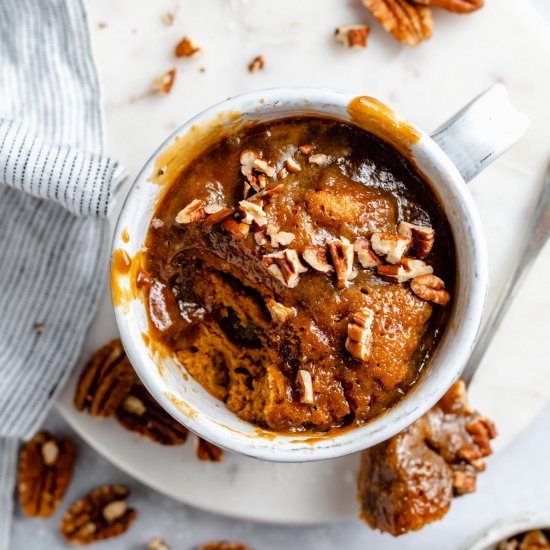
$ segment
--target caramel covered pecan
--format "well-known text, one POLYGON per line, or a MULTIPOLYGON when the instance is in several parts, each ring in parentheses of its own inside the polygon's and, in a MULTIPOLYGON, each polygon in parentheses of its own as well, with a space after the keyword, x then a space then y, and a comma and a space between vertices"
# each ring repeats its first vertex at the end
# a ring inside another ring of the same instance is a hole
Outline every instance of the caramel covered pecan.
POLYGON ((115 415, 120 424, 129 431, 135 432, 161 445, 180 445, 186 442, 188 433, 187 429, 176 421, 173 417, 163 410, 147 390, 140 382, 136 382, 125 397, 117 409, 115 415))
POLYGON ((220 227, 229 233, 237 237, 242 238, 246 237, 250 230, 250 225, 236 220, 233 218, 229 218, 221 222, 220 227))
POLYGON ((116 338, 104 346, 93 355, 86 365, 79 379, 74 399, 75 408, 80 411, 86 410, 93 416, 104 417, 111 416, 127 394, 137 377, 125 353, 120 340, 116 338))
POLYGON ((430 38, 433 30, 433 20, 431 10, 427 7, 410 0, 363 0, 363 4, 369 9, 376 19, 380 22, 387 32, 391 33, 395 38, 404 44, 411 46, 419 45, 422 41, 430 38))
POLYGON ((223 458, 224 453, 222 449, 211 443, 199 437, 196 437, 196 450, 197 458, 202 461, 221 462, 223 458))
POLYGON ((450 299, 449 293, 445 291, 445 285, 443 280, 432 274, 426 274, 414 278, 411 282, 411 290, 419 297, 425 300, 441 305, 446 305, 450 299))
POLYGON ((61 519, 60 530, 70 544, 87 544, 97 541, 115 537, 125 532, 131 525, 135 519, 137 514, 135 510, 128 507, 126 501, 130 491, 125 487, 118 485, 100 487, 74 503, 61 519))
POLYGON ((65 493, 71 480, 75 453, 74 446, 71 440, 66 438, 58 438, 46 431, 40 431, 29 441, 24 445, 20 453, 18 475, 18 490, 20 503, 25 514, 30 517, 48 517, 55 512, 65 493))

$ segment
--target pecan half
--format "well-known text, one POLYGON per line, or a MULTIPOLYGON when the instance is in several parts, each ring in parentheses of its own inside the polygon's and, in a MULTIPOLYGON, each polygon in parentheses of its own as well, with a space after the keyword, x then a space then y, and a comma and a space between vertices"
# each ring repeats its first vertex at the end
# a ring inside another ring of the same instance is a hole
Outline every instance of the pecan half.
POLYGON ((74 503, 61 519, 60 530, 70 544, 86 544, 118 536, 126 531, 131 525, 135 519, 137 514, 134 509, 128 508, 126 501, 130 491, 125 487, 117 485, 99 487, 74 503))
POLYGON ((481 0, 415 0, 415 3, 433 7, 441 8, 451 12, 460 13, 469 13, 477 10, 483 7, 485 1, 481 0))
POLYGON ((152 86, 153 91, 159 94, 164 95, 168 94, 171 90, 175 80, 176 73, 176 69, 172 68, 162 75, 154 79, 152 86))
POLYGON ((220 223, 220 227, 231 234, 237 237, 242 238, 246 237, 250 230, 250 225, 245 223, 241 223, 233 218, 229 218, 220 223))
POLYGON ((241 200, 239 203, 240 211, 243 216, 241 222, 250 225, 254 222, 260 227, 266 226, 267 222, 267 216, 264 210, 263 211, 263 206, 247 200, 241 200))
POLYGON ((176 421, 172 416, 165 412, 147 390, 140 382, 136 382, 117 409, 115 415, 119 423, 128 430, 139 434, 159 444, 168 446, 181 445, 186 441, 188 433, 187 429, 176 421))
POLYGON ((309 245, 304 248, 302 255, 303 258, 313 269, 326 274, 334 271, 334 267, 328 263, 328 247, 309 245))
POLYGON ((357 274, 353 269, 354 253, 354 247, 346 238, 342 237, 342 238, 328 243, 328 247, 336 272, 338 288, 345 288, 349 286, 349 281, 355 278, 357 274))
POLYGON ((372 325, 374 321, 374 313, 369 307, 363 307, 352 315, 352 322, 348 324, 347 333, 348 335, 345 344, 346 349, 357 359, 364 362, 368 361, 371 355, 372 339, 372 325))
POLYGON ((202 201, 198 199, 195 199, 185 207, 177 214, 175 219, 176 223, 182 224, 186 224, 195 222, 199 221, 204 218, 206 215, 202 201))
POLYGON ((367 39, 370 29, 367 25, 346 25, 344 26, 339 26, 335 31, 335 37, 336 41, 349 48, 366 48, 367 44, 367 39))
POLYGON ((202 53, 202 49, 197 45, 195 43, 191 37, 185 35, 177 45, 175 49, 175 53, 176 57, 196 57, 202 53))
POLYGON ((219 462, 223 460, 224 451, 220 448, 213 444, 199 437, 196 437, 196 450, 197 458, 202 461, 219 462))
POLYGON ((93 355, 86 365, 79 379, 74 399, 75 408, 80 411, 87 410, 92 416, 103 417, 111 416, 127 394, 137 377, 124 351, 120 339, 115 339, 104 346, 93 355))
POLYGON ((29 441, 25 444, 20 452, 18 474, 18 491, 20 503, 25 514, 30 517, 47 517, 52 515, 57 509, 71 481, 75 451, 72 441, 66 438, 58 438, 46 431, 40 431, 29 441))
POLYGON ((419 276, 431 274, 433 273, 433 268, 421 260, 406 257, 401 259, 400 264, 388 265, 381 265, 377 266, 378 274, 396 282, 401 283, 405 282, 419 276))
POLYGON ((297 373, 296 382, 298 386, 300 395, 300 402, 306 404, 314 404, 314 395, 311 375, 309 371, 301 369, 297 373))
POLYGON ((375 267, 380 264, 382 264, 382 260, 375 254, 372 248, 371 243, 369 239, 365 237, 358 237, 354 244, 354 251, 357 253, 358 259, 364 269, 371 268, 375 267))
POLYGON ((401 221, 398 226, 398 233, 404 236, 412 239, 412 245, 419 259, 424 259, 429 255, 433 247, 435 238, 435 232, 433 228, 413 224, 403 221, 401 221))
POLYGON ((301 262, 298 253, 292 249, 285 249, 285 250, 262 256, 262 264, 270 274, 284 285, 290 288, 295 288, 299 281, 300 274, 309 270, 301 262))
POLYGON ((411 282, 411 290, 419 297, 425 300, 441 305, 446 305, 450 299, 449 293, 444 290, 445 286, 444 281, 432 274, 417 276, 411 282))
POLYGON ((392 264, 396 264, 400 262, 401 258, 406 254, 410 247, 412 242, 411 238, 396 234, 384 232, 376 232, 371 237, 371 245, 374 252, 380 256, 385 257, 386 261, 392 264))
POLYGON ((287 307, 271 298, 266 301, 266 306, 268 310, 271 315, 273 321, 280 323, 283 323, 294 317, 296 313, 294 309, 295 308, 287 307))
POLYGON ((198 550, 254 550, 251 548, 243 544, 236 542, 224 540, 219 541, 214 541, 203 545, 198 548, 198 550))
POLYGON ((419 5, 415 2, 407 0, 363 0, 363 3, 373 15, 382 25, 386 31, 390 33, 398 40, 404 44, 411 46, 415 46, 421 43, 422 41, 430 38, 433 30, 433 20, 431 11, 428 7, 419 5))

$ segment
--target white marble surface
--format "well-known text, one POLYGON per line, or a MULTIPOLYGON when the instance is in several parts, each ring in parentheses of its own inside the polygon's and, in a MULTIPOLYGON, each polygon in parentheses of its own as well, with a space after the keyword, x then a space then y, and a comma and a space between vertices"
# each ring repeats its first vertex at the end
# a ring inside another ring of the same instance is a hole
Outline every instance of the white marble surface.
MULTIPOLYGON (((148 2, 132 3, 122 0, 94 0, 89 6, 93 38, 105 91, 107 132, 113 147, 112 153, 124 162, 134 175, 141 162, 161 139, 189 115, 228 95, 251 88, 290 83, 339 86, 339 77, 357 69, 356 62, 336 51, 330 61, 336 65, 329 78, 322 74, 304 79, 293 63, 286 72, 282 63, 276 64, 277 74, 268 69, 265 74, 248 75, 241 66, 258 53, 258 43, 276 58, 294 39, 295 16, 289 15, 286 25, 277 26, 278 39, 273 41, 261 30, 272 22, 245 20, 241 30, 251 35, 239 44, 230 20, 215 32, 227 32, 227 47, 233 53, 228 60, 219 47, 201 60, 177 62, 180 73, 171 97, 137 99, 148 86, 152 77, 174 64, 169 53, 175 41, 186 31, 207 42, 209 34, 208 13, 202 13, 198 26, 190 28, 184 12, 178 14, 177 27, 165 28, 159 15, 179 5, 175 0, 159 0, 153 10, 148 2), (115 54, 117 46, 140 62, 128 66, 125 56, 115 54), (229 81, 219 76, 237 70, 240 78, 229 81), (100 30, 96 25, 103 20, 109 26, 100 30), (203 64, 207 68, 204 74, 197 71, 203 64)), ((149 538, 161 535, 175 548, 185 550, 209 539, 223 537, 239 539, 260 549, 297 548, 366 548, 366 527, 357 521, 337 525, 302 528, 275 527, 225 519, 194 510, 151 491, 110 465, 75 436, 80 445, 75 479, 66 498, 67 503, 92 487, 109 482, 127 483, 134 491, 132 502, 139 511, 138 523, 124 537, 98 546, 107 549, 141 549, 149 538)), ((395 540, 385 536, 377 537, 376 548, 459 548, 475 531, 503 514, 550 508, 550 472, 545 459, 550 451, 550 440, 543 432, 550 421, 549 409, 538 421, 538 430, 529 430, 509 448, 495 457, 488 472, 481 478, 478 494, 454 502, 452 511, 445 520, 419 533, 395 540)), ((18 514, 15 523, 13 545, 14 550, 66 547, 57 534, 58 514, 48 521, 27 521, 18 514)), ((450 100, 446 110, 426 109, 421 117, 414 116, 424 98, 394 92, 391 97, 382 97, 429 129, 460 106, 460 99, 450 100)), ((472 74, 468 77, 453 75, 452 70, 442 73, 444 93, 454 77, 464 99, 478 91, 478 81, 492 81, 499 73, 480 78, 481 70, 472 59, 472 74)), ((510 340, 518 341, 524 330, 525 311, 519 305, 514 307, 493 347, 501 350, 510 340)), ((378 63, 392 64, 400 54, 399 48, 379 32, 374 31, 371 43, 378 63)), ((534 270, 518 298, 519 304, 533 299, 533 289, 546 289, 545 276, 534 270)), ((48 420, 48 425, 57 432, 71 432, 55 412, 48 420)), ((410 77, 406 84, 413 87, 422 54, 411 58, 410 77)), ((504 398, 510 400, 510 423, 519 415, 513 406, 513 388, 502 387, 504 398)), ((221 8, 229 14, 234 7, 250 4, 244 0, 220 0, 221 8)), ((446 15, 438 16, 438 33, 454 32, 446 15)), ((316 54, 314 45, 301 44, 300 54, 305 62, 316 54)), ((525 169, 538 173, 541 168, 541 155, 527 155, 532 161, 525 169)), ((546 0, 533 0, 550 22, 550 3, 546 0)), ((353 1, 346 1, 345 8, 351 21, 360 14, 353 1)), ((540 314, 538 318, 529 312, 539 327, 548 327, 548 315, 540 314)), ((503 44, 503 56, 508 55, 516 37, 512 32, 508 35, 510 43, 503 44)), ((378 68, 367 57, 362 69, 366 75, 378 68)), ((509 155, 510 162, 526 156, 521 150, 509 155)), ((96 328, 97 333, 112 334, 112 327, 96 328)), ((530 83, 513 82, 513 87, 528 89, 530 83)), ((540 261, 548 266, 548 248, 540 261)), ((486 362, 499 355, 492 349, 486 362)), ((543 400, 535 394, 532 398, 543 407, 543 400)), ((541 340, 549 333, 539 329, 541 340)), ((548 149, 549 142, 538 144, 548 149)), ((539 128, 543 121, 534 121, 539 128)))

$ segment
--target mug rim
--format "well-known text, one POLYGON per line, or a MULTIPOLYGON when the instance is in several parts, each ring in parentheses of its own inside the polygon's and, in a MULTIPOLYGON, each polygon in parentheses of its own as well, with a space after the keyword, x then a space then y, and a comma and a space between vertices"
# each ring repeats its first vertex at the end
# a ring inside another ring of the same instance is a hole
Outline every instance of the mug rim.
MULTIPOLYGON (((303 462, 335 458, 356 452, 381 442, 401 431, 433 407, 461 373, 473 347, 481 322, 488 285, 488 261, 484 234, 478 212, 472 197, 458 170, 445 153, 428 134, 398 115, 388 107, 391 113, 417 131, 421 139, 412 146, 412 157, 416 165, 429 165, 443 176, 441 181, 452 193, 462 216, 461 225, 468 225, 468 234, 471 241, 470 262, 475 269, 468 271, 471 287, 460 324, 452 337, 449 329, 453 316, 448 321, 442 338, 436 347, 436 355, 440 353, 443 341, 451 339, 447 358, 437 377, 437 384, 425 384, 435 358, 431 358, 423 378, 391 409, 364 424, 310 443, 298 434, 277 434, 274 438, 239 434, 227 426, 208 417, 185 414, 166 395, 166 379, 163 387, 152 373, 157 370, 154 362, 138 350, 142 333, 130 325, 127 314, 122 307, 114 307, 116 321, 124 348, 136 372, 148 390, 165 410, 179 422, 201 437, 227 450, 269 461, 286 462, 303 462), (279 438, 298 443, 290 447, 275 444, 279 438)), ((158 156, 170 146, 178 136, 184 136, 193 128, 224 113, 234 112, 256 114, 244 108, 255 103, 276 112, 286 100, 300 104, 304 115, 312 109, 321 116, 350 121, 336 115, 335 111, 343 113, 356 96, 341 91, 304 87, 278 87, 249 92, 227 99, 208 108, 183 123, 160 144, 141 169, 125 199, 116 224, 110 256, 124 244, 121 234, 124 228, 129 228, 128 218, 140 184, 149 181, 158 156)), ((450 218, 445 205, 438 196, 438 201, 444 210, 455 240, 455 256, 460 252, 456 241, 455 224, 450 218)), ((423 178, 428 181, 435 191, 440 189, 426 173, 423 178)), ((296 116, 282 113, 273 120, 296 116)), ((458 279, 458 258, 455 258, 458 279)), ((316 435, 308 432, 309 439, 316 435)))

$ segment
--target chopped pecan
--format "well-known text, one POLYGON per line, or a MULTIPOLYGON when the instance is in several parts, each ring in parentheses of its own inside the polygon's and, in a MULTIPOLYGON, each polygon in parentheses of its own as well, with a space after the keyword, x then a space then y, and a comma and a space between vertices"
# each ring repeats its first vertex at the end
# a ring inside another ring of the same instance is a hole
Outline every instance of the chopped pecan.
POLYGON ((450 299, 449 293, 444 290, 445 286, 444 281, 432 274, 417 276, 411 282, 411 290, 419 297, 425 300, 433 302, 440 305, 446 305, 450 299))
POLYGON ((354 247, 346 238, 342 237, 342 238, 328 243, 328 247, 336 272, 338 288, 345 288, 349 286, 349 281, 355 278, 357 274, 353 269, 354 255, 354 247))
POLYGON ((309 158, 309 163, 314 164, 316 164, 320 166, 324 166, 328 164, 330 160, 328 156, 325 154, 312 154, 309 158))
POLYGON ((214 541, 203 545, 198 548, 198 550, 254 550, 251 548, 243 544, 236 542, 224 540, 219 541, 214 541))
POLYGON ((220 227, 226 231, 237 237, 243 238, 247 236, 250 230, 250 225, 245 223, 239 222, 233 218, 229 218, 220 223, 220 227))
POLYGON ((457 470, 453 472, 453 477, 452 481, 454 494, 459 495, 475 492, 476 486, 476 481, 477 477, 475 471, 471 472, 466 470, 457 470))
POLYGON ((287 246, 294 240, 295 236, 294 234, 289 232, 281 231, 273 224, 267 224, 266 234, 270 239, 271 246, 277 248, 282 245, 283 246, 287 246))
POLYGON ((482 457, 488 456, 492 454, 492 448, 491 450, 490 440, 495 438, 497 434, 494 424, 488 419, 484 417, 478 417, 475 421, 471 422, 465 426, 466 429, 471 436, 476 446, 478 447, 482 457))
POLYGON ((175 53, 176 57, 196 57, 202 53, 202 49, 188 36, 184 36, 181 40, 177 45, 175 49, 175 53))
POLYGON ((271 198, 280 194, 281 194, 284 189, 284 184, 280 183, 273 187, 265 189, 257 193, 248 199, 252 202, 263 200, 269 202, 271 198))
POLYGON ((275 175, 276 168, 274 164, 262 158, 256 158, 253 163, 253 168, 259 172, 261 172, 271 178, 275 175))
POLYGON ((164 221, 156 217, 154 217, 151 221, 150 226, 154 229, 158 229, 164 226, 164 221))
POLYGON ((202 201, 198 199, 194 199, 193 201, 186 206, 180 211, 178 213, 175 218, 176 223, 183 224, 187 224, 199 221, 204 218, 206 215, 202 201))
POLYGON ((271 298, 266 301, 266 306, 268 310, 271 315, 273 321, 280 323, 284 323, 296 315, 294 308, 287 307, 271 298))
POLYGON ((372 325, 374 321, 374 313, 369 307, 363 307, 352 315, 352 322, 348 324, 347 331, 348 335, 345 344, 346 349, 357 359, 364 362, 368 361, 371 355, 372 339, 372 325))
POLYGON ((196 437, 196 450, 197 458, 202 461, 221 462, 223 458, 224 453, 222 449, 211 443, 199 437, 196 437))
POLYGON ((127 394, 137 377, 124 351, 120 339, 115 339, 104 346, 93 355, 86 365, 79 379, 74 399, 74 403, 77 410, 82 411, 87 410, 92 416, 103 417, 111 416, 127 394))
POLYGON ((266 226, 267 222, 267 216, 262 206, 247 200, 243 200, 239 202, 240 210, 241 214, 243 214, 242 223, 250 225, 254 222, 260 227, 266 226))
POLYGON ((344 26, 339 26, 335 31, 335 35, 336 41, 349 48, 366 48, 367 44, 367 39, 370 29, 367 25, 346 25, 344 26))
POLYGON ((431 10, 425 6, 418 5, 418 3, 407 0, 363 0, 363 4, 369 9, 376 19, 380 22, 387 32, 391 33, 396 39, 405 44, 410 46, 414 46, 431 37, 433 26, 433 20, 431 10))
POLYGON ((415 0, 416 3, 432 7, 441 8, 451 12, 460 13, 469 13, 477 10, 483 7, 485 1, 481 0, 415 0))
POLYGON ((313 269, 326 274, 334 271, 334 267, 328 263, 328 248, 323 246, 307 245, 304 249, 302 253, 303 258, 313 269))
POLYGON ((60 530, 70 544, 86 544, 118 536, 126 531, 131 525, 135 519, 137 514, 134 509, 128 508, 126 500, 130 492, 126 487, 118 485, 100 487, 74 503, 61 519, 60 530))
POLYGON ((301 369, 297 373, 296 382, 298 386, 300 394, 300 402, 306 404, 314 404, 314 395, 311 375, 309 371, 301 369))
POLYGON ((243 175, 248 176, 252 174, 253 170, 253 166, 256 159, 260 158, 260 154, 256 151, 250 150, 251 149, 246 149, 241 152, 240 156, 241 172, 243 175))
POLYGON ((119 423, 128 430, 139 434, 159 444, 168 446, 181 445, 186 441, 188 433, 187 429, 176 421, 172 416, 165 412, 140 382, 136 382, 130 390, 116 411, 115 415, 119 423))
POLYGON ((369 239, 365 237, 358 237, 354 244, 354 251, 357 253, 358 259, 363 268, 372 268, 382 263, 382 260, 376 255, 372 249, 371 243, 369 239))
POLYGON ((46 431, 40 431, 29 441, 25 444, 20 453, 18 473, 18 490, 20 503, 25 514, 30 517, 47 517, 52 515, 59 505, 71 481, 75 453, 74 446, 71 440, 66 438, 58 438, 46 431))
POLYGON ((249 72, 252 73, 262 70, 265 68, 265 61, 264 56, 261 55, 257 56, 249 63, 248 68, 249 72))
POLYGON ((385 257, 386 261, 392 264, 397 264, 410 248, 412 240, 411 238, 396 234, 384 232, 376 232, 371 237, 371 246, 375 253, 380 256, 385 257))
POLYGON ((154 79, 152 86, 153 91, 160 94, 164 95, 168 94, 171 90, 175 80, 176 73, 176 69, 172 68, 164 74, 154 79))
POLYGON ((204 223, 210 225, 219 223, 225 220, 234 214, 235 210, 233 208, 221 207, 215 212, 211 213, 205 218, 204 223))
POLYGON ((300 164, 292 157, 288 157, 285 162, 285 166, 288 171, 289 172, 293 174, 299 173, 302 169, 300 164))
POLYGON ((398 224, 398 233, 404 236, 412 239, 412 245, 416 252, 417 258, 424 259, 429 255, 433 247, 435 236, 435 231, 430 227, 421 226, 402 221, 398 224))
POLYGON ((285 250, 262 256, 262 264, 272 276, 284 285, 290 288, 296 287, 299 281, 300 274, 306 272, 307 268, 301 262, 298 253, 292 249, 285 249, 285 250))
POLYGON ((437 405, 447 414, 454 413, 460 413, 471 414, 475 411, 468 402, 466 385, 463 380, 459 380, 453 384, 437 405))
POLYGON ((401 283, 405 282, 419 276, 433 273, 433 268, 421 260, 406 257, 401 259, 400 264, 386 265, 378 265, 377 268, 378 274, 396 282, 401 283))
POLYGON ((315 149, 315 145, 311 144, 303 144, 298 148, 301 153, 305 155, 311 155, 315 149))
POLYGON ((155 538, 150 540, 147 547, 147 550, 171 550, 169 545, 161 538, 159 537, 155 537, 155 538))

